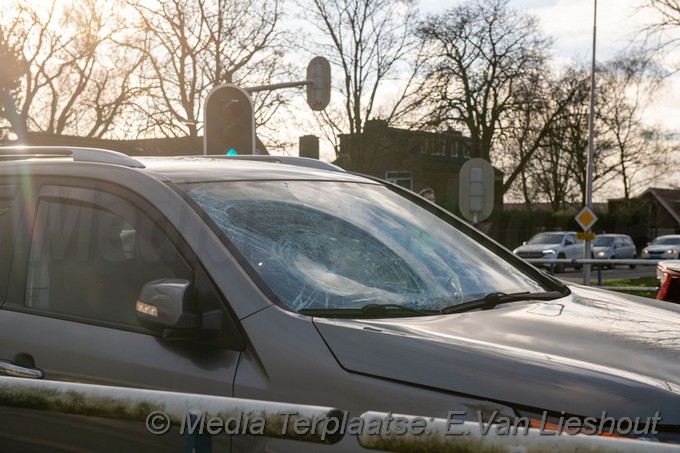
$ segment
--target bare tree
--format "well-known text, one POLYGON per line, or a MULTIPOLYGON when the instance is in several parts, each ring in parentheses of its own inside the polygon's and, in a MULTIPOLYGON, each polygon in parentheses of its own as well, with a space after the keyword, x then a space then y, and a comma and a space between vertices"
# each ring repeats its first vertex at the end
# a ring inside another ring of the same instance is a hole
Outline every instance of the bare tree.
MULTIPOLYGON (((570 86, 576 93, 571 102, 553 125, 531 163, 531 179, 538 187, 542 198, 547 198, 555 211, 583 203, 585 199, 586 173, 588 160, 589 82, 588 73, 578 68, 570 68, 557 80, 565 86, 570 86)), ((595 190, 598 175, 594 175, 593 180, 595 190)), ((601 141, 596 141, 599 147, 603 146, 601 141)))
POLYGON ((56 134, 70 134, 101 137, 114 128, 115 120, 134 94, 129 76, 139 62, 139 56, 119 53, 114 39, 121 31, 121 17, 110 11, 112 3, 101 0, 85 0, 69 3, 54 0, 45 7, 22 0, 15 0, 2 6, 2 15, 7 39, 17 48, 21 48, 21 59, 25 62, 17 97, 17 111, 19 127, 56 134))
POLYGON ((640 32, 645 39, 645 45, 658 54, 671 51, 678 48, 680 44, 680 34, 677 33, 680 26, 680 2, 677 0, 645 0, 639 7, 640 10, 646 10, 654 12, 654 18, 648 23, 641 28, 640 32))
MULTIPOLYGON (((414 35, 417 15, 414 0, 310 0, 302 5, 308 13, 307 20, 315 26, 321 36, 315 49, 321 49, 324 55, 328 55, 334 71, 339 70, 341 83, 336 88, 342 98, 342 107, 329 107, 318 116, 320 126, 335 144, 336 154, 343 159, 343 167, 358 171, 366 171, 377 153, 376 148, 359 139, 369 121, 376 117, 389 124, 398 124, 412 115, 416 105, 418 67, 422 62, 419 44, 414 35), (348 149, 340 150, 338 138, 342 133, 347 135, 348 149)), ((377 142, 380 138, 372 137, 371 144, 377 142)))
POLYGON ((642 175, 642 170, 663 169, 668 156, 658 139, 661 134, 658 127, 645 124, 644 115, 647 107, 663 81, 663 72, 649 60, 648 56, 638 51, 621 55, 606 64, 601 74, 598 102, 601 129, 599 135, 605 137, 612 147, 612 164, 616 166, 616 180, 622 184, 623 198, 628 201, 634 188, 648 183, 658 175, 653 172, 642 175))
MULTIPOLYGON (((585 203, 588 165, 589 71, 575 63, 552 81, 548 89, 535 92, 543 101, 521 115, 526 120, 517 122, 521 126, 532 124, 545 134, 525 133, 525 127, 504 127, 506 146, 512 150, 506 154, 516 157, 505 164, 509 175, 519 174, 520 187, 515 188, 528 203, 537 199, 549 202, 554 210, 579 206, 585 203), (517 164, 529 154, 524 151, 526 142, 532 143, 534 152, 525 165, 517 164), (545 119, 545 114, 550 112, 557 113, 550 122, 545 119), (539 128, 548 123, 548 129, 539 128)), ((649 61, 636 54, 628 54, 599 66, 596 72, 597 83, 593 188, 593 193, 613 192, 613 188, 622 187, 624 198, 629 199, 633 187, 649 182, 650 174, 645 179, 641 178, 641 171, 650 168, 662 168, 666 155, 659 131, 643 123, 645 106, 661 79, 653 76, 649 61)))
POLYGON ((545 65, 550 41, 541 34, 537 20, 532 16, 512 10, 508 6, 508 0, 475 0, 450 9, 440 14, 431 16, 422 24, 419 35, 430 45, 435 58, 430 70, 431 98, 436 107, 431 123, 437 127, 448 124, 463 124, 470 133, 472 151, 474 155, 491 160, 493 142, 500 134, 504 117, 511 112, 524 111, 526 98, 518 88, 547 70, 545 65))
MULTIPOLYGON (((503 116, 496 145, 502 152, 496 153, 496 162, 505 172, 503 187, 503 194, 510 192, 518 184, 517 190, 528 204, 537 199, 538 185, 546 186, 546 182, 537 185, 535 179, 536 172, 534 162, 543 159, 540 155, 555 137, 574 105, 584 102, 587 98, 587 80, 573 76, 568 70, 563 76, 556 73, 535 71, 532 76, 519 81, 516 85, 515 96, 524 108, 508 110, 503 116), (528 174, 535 174, 531 179, 528 174)), ((557 193, 554 197, 548 196, 553 203, 560 204, 563 200, 557 193)), ((552 158, 541 163, 541 167, 551 162, 555 167, 556 159, 552 158)), ((556 184, 560 179, 554 176, 550 179, 556 184)), ((557 192, 567 193, 559 188, 557 192)))
POLYGON ((26 65, 21 54, 21 49, 14 43, 9 40, 3 24, 0 24, 0 119, 3 119, 9 125, 0 127, 0 139, 3 139, 7 134, 11 130, 20 140, 24 139, 26 129, 25 124, 18 115, 17 104, 17 96, 20 85, 20 79, 26 72, 26 65))
MULTIPOLYGON (((212 88, 224 83, 234 83, 242 86, 263 84, 285 72, 286 65, 282 63, 283 47, 283 34, 277 30, 282 14, 282 2, 278 0, 249 1, 245 0, 189 0, 149 1, 129 0, 128 4, 137 14, 135 20, 140 41, 134 47, 145 54, 146 60, 139 74, 141 82, 150 92, 137 106, 145 123, 139 131, 141 135, 183 136, 198 137, 204 100, 212 88)), ((277 94, 265 93, 257 97, 258 124, 263 124, 285 99, 277 94)))

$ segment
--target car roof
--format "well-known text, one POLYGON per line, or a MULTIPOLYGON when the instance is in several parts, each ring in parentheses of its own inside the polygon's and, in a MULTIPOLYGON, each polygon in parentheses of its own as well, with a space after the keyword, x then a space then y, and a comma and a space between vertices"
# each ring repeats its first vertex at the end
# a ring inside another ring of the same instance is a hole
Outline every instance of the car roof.
POLYGON ((610 233, 601 233, 603 234, 598 234, 597 237, 630 237, 630 236, 626 234, 610 233))
POLYGON ((0 147, 0 161, 9 167, 19 165, 24 170, 31 167, 48 165, 53 168, 65 165, 109 164, 138 171, 157 174, 178 183, 209 181, 250 180, 305 180, 346 181, 379 184, 373 179, 349 173, 334 165, 316 159, 288 156, 248 155, 233 156, 211 155, 167 156, 148 156, 132 157, 116 151, 94 148, 46 146, 29 146, 25 147, 0 147))
POLYGON ((148 170, 160 174, 177 183, 210 181, 263 180, 311 180, 365 182, 373 182, 365 177, 345 172, 341 169, 323 168, 296 164, 293 160, 286 161, 257 160, 224 158, 220 156, 174 156, 172 157, 136 157, 148 170))
POLYGON ((664 238, 669 238, 680 239, 680 234, 670 234, 666 235, 661 235, 656 237, 655 239, 664 238))

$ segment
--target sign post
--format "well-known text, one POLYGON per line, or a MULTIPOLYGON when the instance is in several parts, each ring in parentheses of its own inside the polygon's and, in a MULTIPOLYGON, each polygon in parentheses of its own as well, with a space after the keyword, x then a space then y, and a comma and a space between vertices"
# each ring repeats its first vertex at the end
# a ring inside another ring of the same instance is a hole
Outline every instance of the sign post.
MULTIPOLYGON (((577 233, 577 238, 585 241, 584 244, 584 259, 589 259, 590 257, 591 246, 590 242, 595 238, 595 234, 590 231, 591 227, 595 224, 598 218, 588 205, 585 205, 582 209, 576 216, 575 219, 584 231, 581 233, 577 233)), ((590 273, 591 265, 586 265, 583 267, 584 271, 584 285, 589 286, 590 282, 590 273)))
MULTIPOLYGON (((590 88, 589 128, 588 153, 588 157, 586 193, 586 207, 591 214, 593 185, 594 159, 594 128, 595 106, 595 80, 596 58, 596 34, 597 12, 597 0, 594 0, 593 32, 592 53, 590 88)), ((591 264, 585 264, 583 268, 584 272, 584 285, 590 286, 590 278, 591 264)), ((590 258, 591 250, 591 240, 586 240, 584 244, 584 258, 590 258)))

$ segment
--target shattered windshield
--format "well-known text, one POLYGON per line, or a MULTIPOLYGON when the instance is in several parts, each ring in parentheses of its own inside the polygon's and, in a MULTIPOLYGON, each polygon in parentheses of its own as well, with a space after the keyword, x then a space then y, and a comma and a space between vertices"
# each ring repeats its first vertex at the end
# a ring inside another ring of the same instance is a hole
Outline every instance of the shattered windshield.
POLYGON ((208 214, 282 302, 294 310, 357 309, 375 304, 389 304, 419 310, 435 310, 478 298, 490 292, 545 291, 540 284, 427 210, 380 185, 350 182, 294 181, 238 181, 198 183, 183 185, 189 194, 208 214))

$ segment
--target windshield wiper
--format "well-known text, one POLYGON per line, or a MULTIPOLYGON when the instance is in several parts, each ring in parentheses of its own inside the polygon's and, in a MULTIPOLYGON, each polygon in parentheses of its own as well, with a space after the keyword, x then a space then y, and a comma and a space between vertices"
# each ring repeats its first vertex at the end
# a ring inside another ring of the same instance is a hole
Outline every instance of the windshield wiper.
POLYGON ((441 314, 440 310, 426 310, 418 309, 404 305, 396 304, 368 304, 361 307, 361 311, 364 313, 371 314, 403 312, 416 314, 421 316, 424 315, 441 314))
POLYGON ((445 314, 460 313, 478 309, 488 309, 495 308, 497 305, 505 303, 530 300, 552 300, 564 297, 563 293, 556 291, 538 293, 522 292, 508 294, 500 292, 493 292, 486 295, 482 298, 447 307, 441 310, 445 314))
POLYGON ((406 305, 394 304, 381 304, 374 303, 355 308, 332 308, 328 309, 308 308, 298 310, 298 313, 311 316, 317 316, 337 318, 354 318, 366 316, 372 317, 389 315, 387 316, 402 317, 415 315, 421 316, 437 314, 441 314, 441 311, 435 309, 431 310, 413 308, 406 305))

